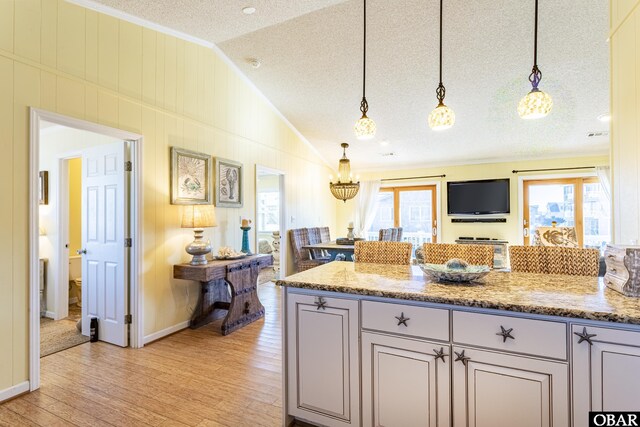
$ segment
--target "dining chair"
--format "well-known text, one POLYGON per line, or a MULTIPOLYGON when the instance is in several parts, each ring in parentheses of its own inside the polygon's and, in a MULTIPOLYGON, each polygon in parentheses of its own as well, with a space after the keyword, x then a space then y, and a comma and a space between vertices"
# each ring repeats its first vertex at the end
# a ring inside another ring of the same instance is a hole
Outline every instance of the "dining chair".
POLYGON ((445 264, 448 260, 456 258, 464 260, 473 265, 486 265, 493 269, 494 251, 494 247, 489 245, 473 244, 457 244, 435 243, 423 243, 423 253, 424 263, 439 264, 445 264))
POLYGON ((293 229, 289 230, 290 241, 294 257, 294 263, 296 267, 296 271, 299 272, 307 270, 326 263, 328 261, 320 259, 311 259, 309 250, 302 247, 309 244, 310 244, 308 228, 300 228, 298 229, 293 229))
POLYGON ((376 263, 383 264, 406 265, 410 264, 412 249, 412 244, 407 242, 379 241, 356 241, 354 248, 355 263, 376 263))
POLYGON ((509 249, 511 268, 511 272, 521 272, 551 274, 586 276, 598 276, 600 253, 598 249, 589 249, 565 247, 541 246, 510 246, 509 249))

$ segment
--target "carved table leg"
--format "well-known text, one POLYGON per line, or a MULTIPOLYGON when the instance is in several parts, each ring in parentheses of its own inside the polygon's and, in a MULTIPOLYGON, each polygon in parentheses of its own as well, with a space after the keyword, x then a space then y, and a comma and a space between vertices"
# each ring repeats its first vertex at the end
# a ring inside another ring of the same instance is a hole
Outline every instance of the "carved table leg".
POLYGON ((228 265, 226 279, 231 289, 231 301, 228 313, 222 324, 222 334, 227 335, 238 329, 263 317, 265 313, 264 306, 260 303, 257 293, 257 280, 260 267, 257 261, 249 263, 228 265))
POLYGON ((197 304, 189 325, 190 329, 195 329, 209 323, 213 320, 223 317, 225 313, 220 311, 214 312, 218 309, 228 310, 231 299, 227 287, 227 283, 222 279, 206 282, 200 282, 200 292, 197 304))

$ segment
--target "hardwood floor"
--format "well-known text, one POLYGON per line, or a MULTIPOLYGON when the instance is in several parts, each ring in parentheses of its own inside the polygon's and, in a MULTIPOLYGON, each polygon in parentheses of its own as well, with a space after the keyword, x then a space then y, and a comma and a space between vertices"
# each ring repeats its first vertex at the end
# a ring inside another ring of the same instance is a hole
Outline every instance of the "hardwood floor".
POLYGON ((281 410, 281 364, 280 289, 269 283, 259 287, 260 298, 266 310, 266 317, 225 337, 220 334, 220 320, 196 330, 187 329, 137 350, 121 348, 104 343, 84 344, 41 359, 41 388, 36 392, 19 397, 0 405, 0 425, 57 426, 69 425, 86 426, 278 426, 282 425, 281 410))

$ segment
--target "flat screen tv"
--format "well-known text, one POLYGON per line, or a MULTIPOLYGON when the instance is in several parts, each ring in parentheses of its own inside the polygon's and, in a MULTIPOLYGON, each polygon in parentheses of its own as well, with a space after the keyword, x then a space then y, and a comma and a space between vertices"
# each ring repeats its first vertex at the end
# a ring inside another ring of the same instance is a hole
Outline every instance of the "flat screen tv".
POLYGON ((472 215, 495 214, 510 213, 510 179, 495 179, 493 180, 484 180, 452 182, 447 182, 448 208, 448 215, 472 215))

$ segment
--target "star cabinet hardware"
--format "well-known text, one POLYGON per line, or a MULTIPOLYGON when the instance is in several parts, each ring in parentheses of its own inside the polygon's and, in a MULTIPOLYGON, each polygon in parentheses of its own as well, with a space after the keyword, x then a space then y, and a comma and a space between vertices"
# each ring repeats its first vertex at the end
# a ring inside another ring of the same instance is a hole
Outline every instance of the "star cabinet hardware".
POLYGON ((515 337, 511 335, 511 333, 513 330, 513 328, 506 329, 501 325, 500 324, 501 331, 496 333, 496 335, 501 336, 502 336, 503 340, 503 343, 507 341, 508 338, 516 340, 515 339, 515 337))
POLYGON ((398 321, 398 326, 403 325, 408 328, 407 321, 411 319, 407 317, 404 317, 404 313, 402 312, 400 316, 395 316, 395 317, 398 321))
POLYGON ((456 357, 454 361, 454 362, 461 361, 465 367, 466 366, 471 357, 465 356, 465 350, 461 350, 463 351, 459 353, 454 351, 456 357))
POLYGON ((437 349, 433 349, 434 355, 435 353, 435 360, 441 359, 443 363, 446 363, 445 357, 449 356, 448 355, 444 353, 444 349, 442 346, 439 350, 437 349))
POLYGON ((583 331, 581 333, 579 332, 574 332, 575 335, 579 337, 578 344, 582 343, 583 342, 587 342, 590 346, 593 345, 592 338, 597 336, 597 334, 589 334, 586 329, 586 327, 583 327, 583 331))
POLYGON ((313 303, 317 306, 317 310, 324 309, 322 310, 326 310, 326 306, 327 302, 323 297, 318 297, 316 301, 313 303))

